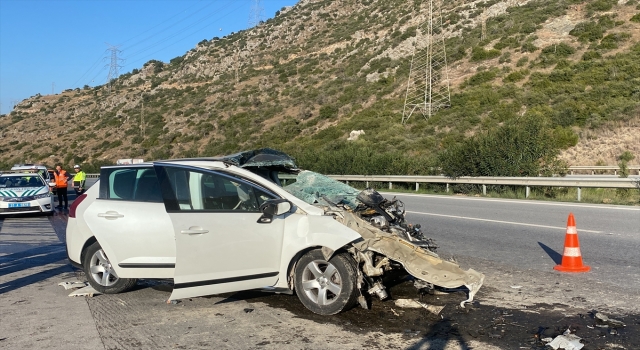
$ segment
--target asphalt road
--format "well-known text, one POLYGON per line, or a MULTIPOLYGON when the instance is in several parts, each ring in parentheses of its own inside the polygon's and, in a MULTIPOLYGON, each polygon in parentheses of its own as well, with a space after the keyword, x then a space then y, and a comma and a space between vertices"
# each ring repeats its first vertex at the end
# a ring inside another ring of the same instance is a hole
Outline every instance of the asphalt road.
POLYGON ((592 269, 591 273, 581 274, 579 278, 640 290, 640 207, 580 204, 523 200, 507 200, 470 197, 399 194, 386 192, 385 196, 389 198, 395 195, 405 203, 408 221, 421 224, 427 236, 434 238, 440 247, 439 254, 480 258, 511 266, 520 270, 548 271, 561 260, 568 215, 571 211, 575 215, 583 259, 592 269))

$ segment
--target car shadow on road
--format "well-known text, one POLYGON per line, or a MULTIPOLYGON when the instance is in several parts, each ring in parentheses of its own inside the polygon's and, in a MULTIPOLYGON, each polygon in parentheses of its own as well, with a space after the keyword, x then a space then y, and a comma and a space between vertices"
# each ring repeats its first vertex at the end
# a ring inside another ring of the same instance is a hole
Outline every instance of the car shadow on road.
POLYGON ((546 245, 540 242, 538 242, 539 246, 543 249, 556 264, 561 264, 562 259, 562 255, 546 245))
POLYGON ((470 350, 472 349, 467 342, 461 335, 456 323, 452 323, 449 318, 444 318, 443 320, 433 325, 430 330, 427 331, 427 335, 406 349, 411 350, 443 350, 449 345, 454 345, 456 349, 466 350, 470 350))

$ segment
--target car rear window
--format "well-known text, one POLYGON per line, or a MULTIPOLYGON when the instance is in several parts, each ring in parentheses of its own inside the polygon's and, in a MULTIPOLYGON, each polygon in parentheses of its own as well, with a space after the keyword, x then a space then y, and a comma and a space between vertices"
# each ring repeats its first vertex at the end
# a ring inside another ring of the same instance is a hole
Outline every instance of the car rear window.
POLYGON ((102 169, 101 174, 101 178, 100 199, 135 201, 148 202, 162 202, 162 195, 156 174, 153 168, 138 168, 110 168, 102 169))

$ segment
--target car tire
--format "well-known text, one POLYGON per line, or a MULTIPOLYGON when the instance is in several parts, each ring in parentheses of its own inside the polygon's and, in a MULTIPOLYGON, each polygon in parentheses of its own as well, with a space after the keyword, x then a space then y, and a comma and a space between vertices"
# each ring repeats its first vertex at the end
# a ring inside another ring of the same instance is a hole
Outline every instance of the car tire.
POLYGON ((123 278, 118 277, 112 267, 110 262, 98 242, 95 242, 87 248, 84 255, 83 264, 83 268, 87 279, 90 285, 97 291, 104 294, 115 294, 127 291, 134 287, 137 283, 137 279, 123 278))
POLYGON ((332 315, 349 309, 355 305, 359 294, 356 283, 357 277, 356 263, 348 253, 340 252, 335 254, 327 261, 320 250, 316 249, 306 253, 296 262, 294 281, 296 294, 304 306, 314 313, 322 315, 332 315))

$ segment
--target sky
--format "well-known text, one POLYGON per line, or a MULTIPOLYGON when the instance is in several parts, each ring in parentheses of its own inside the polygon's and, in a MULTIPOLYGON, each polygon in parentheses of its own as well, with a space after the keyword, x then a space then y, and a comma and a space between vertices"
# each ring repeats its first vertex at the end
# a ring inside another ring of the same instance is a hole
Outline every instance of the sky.
POLYGON ((0 114, 10 113, 15 103, 37 94, 47 95, 65 90, 105 84, 108 75, 111 56, 110 47, 117 47, 121 74, 129 72, 152 59, 168 62, 173 58, 183 55, 201 41, 223 36, 247 28, 252 10, 258 1, 262 20, 272 18, 282 7, 295 5, 298 0, 0 0, 0 114))

